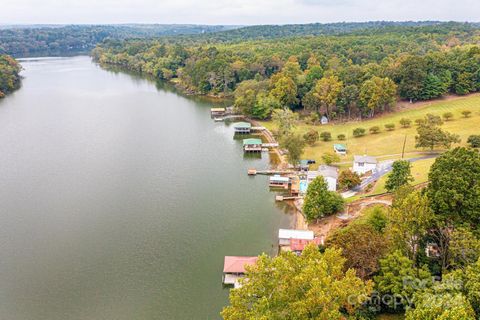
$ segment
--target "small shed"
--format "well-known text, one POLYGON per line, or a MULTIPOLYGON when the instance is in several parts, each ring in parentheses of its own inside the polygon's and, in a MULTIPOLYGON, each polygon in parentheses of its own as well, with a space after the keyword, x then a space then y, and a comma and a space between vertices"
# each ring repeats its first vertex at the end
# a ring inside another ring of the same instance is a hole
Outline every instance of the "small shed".
POLYGON ((373 172, 372 173, 376 171, 378 162, 376 158, 372 156, 362 155, 364 156, 359 156, 355 155, 354 157, 353 166, 353 172, 357 173, 357 174, 361 175, 365 174, 369 172, 373 172))
POLYGON ((244 139, 243 142, 243 146, 244 152, 261 152, 262 150, 262 140, 257 138, 250 138, 248 139, 244 139))
POLYGON ((336 153, 342 155, 346 155, 347 151, 347 149, 346 145, 342 144, 334 144, 333 148, 335 152, 336 153))
POLYGON ((322 125, 324 125, 328 124, 329 121, 327 117, 326 116, 322 116, 321 120, 320 120, 322 125))
POLYGON ((233 124, 234 129, 235 133, 242 134, 248 134, 251 132, 251 128, 252 126, 250 123, 246 122, 238 122, 233 124))
POLYGON ((314 238, 314 232, 309 230, 304 230, 284 229, 279 229, 278 237, 279 239, 279 245, 282 246, 289 246, 291 242, 292 239, 309 240, 313 240, 314 238))
POLYGON ((273 188, 278 187, 284 188, 287 189, 289 185, 290 181, 290 178, 286 177, 283 177, 279 175, 274 175, 269 178, 269 186, 273 188))
POLYGON ((239 279, 243 277, 246 271, 244 266, 257 264, 258 257, 248 256, 225 256, 224 260, 223 277, 223 283, 229 285, 234 285, 235 288, 240 287, 239 279))

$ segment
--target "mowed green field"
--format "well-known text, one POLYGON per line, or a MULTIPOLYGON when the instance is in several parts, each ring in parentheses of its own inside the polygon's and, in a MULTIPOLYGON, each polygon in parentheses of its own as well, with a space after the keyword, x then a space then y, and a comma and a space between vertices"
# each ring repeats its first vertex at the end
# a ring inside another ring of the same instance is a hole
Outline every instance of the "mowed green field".
MULTIPOLYGON (((340 124, 317 125, 313 126, 300 122, 295 130, 301 135, 313 128, 319 132, 327 131, 331 133, 333 140, 328 142, 319 141, 313 147, 307 146, 303 158, 316 160, 321 163, 321 156, 325 153, 333 153, 333 143, 341 143, 347 146, 348 154, 342 157, 342 161, 351 161, 354 155, 368 154, 374 156, 383 156, 396 155, 402 152, 403 144, 406 137, 406 152, 417 152, 423 150, 415 148, 416 127, 414 121, 423 117, 428 113, 441 115, 446 112, 452 112, 454 116, 453 120, 444 123, 441 129, 460 135, 462 141, 461 145, 466 145, 466 141, 469 135, 480 134, 480 94, 469 95, 471 96, 453 98, 425 103, 416 105, 369 120, 351 122, 340 124), (353 130, 359 127, 365 128, 367 132, 365 136, 358 138, 353 137, 353 130), (412 126, 408 128, 401 128, 399 122, 402 117, 412 120, 412 126), (382 131, 377 134, 369 134, 368 129, 374 126, 379 126, 382 131), (395 131, 386 131, 384 125, 393 122, 396 126, 395 131), (473 113, 470 118, 464 118, 460 113, 465 110, 469 110, 473 113), (339 141, 336 136, 340 134, 345 134, 347 138, 345 141, 339 141)), ((273 130, 275 125, 271 122, 263 122, 264 126, 273 130)), ((397 158, 393 156, 379 159, 397 158)), ((416 155, 408 155, 413 158, 416 155)))

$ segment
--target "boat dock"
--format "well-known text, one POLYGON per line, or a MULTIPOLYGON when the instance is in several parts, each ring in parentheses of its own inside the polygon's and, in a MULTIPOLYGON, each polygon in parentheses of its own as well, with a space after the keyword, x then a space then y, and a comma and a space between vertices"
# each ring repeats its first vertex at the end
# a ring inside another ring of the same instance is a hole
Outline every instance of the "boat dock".
POLYGON ((276 175, 289 174, 293 174, 297 173, 295 171, 287 170, 257 170, 253 168, 247 170, 248 175, 276 175))

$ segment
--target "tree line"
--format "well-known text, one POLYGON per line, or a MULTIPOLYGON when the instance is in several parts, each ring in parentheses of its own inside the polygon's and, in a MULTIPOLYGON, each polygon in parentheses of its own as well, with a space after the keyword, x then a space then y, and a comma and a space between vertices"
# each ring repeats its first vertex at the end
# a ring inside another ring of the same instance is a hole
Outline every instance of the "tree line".
POLYGON ((234 98, 237 110, 247 115, 261 119, 269 117, 275 108, 306 109, 333 118, 371 117, 378 113, 390 110, 398 98, 414 101, 433 99, 449 93, 462 95, 478 91, 480 87, 480 48, 477 44, 480 30, 476 25, 453 23, 439 23, 434 25, 371 27, 327 34, 264 39, 246 35, 244 40, 238 36, 243 32, 273 28, 272 26, 253 27, 193 37, 192 36, 149 40, 106 41, 93 50, 93 58, 103 64, 117 65, 130 70, 150 75, 157 79, 166 80, 174 79, 179 86, 192 93, 234 98), (237 35, 230 41, 225 40, 225 34, 237 35))
POLYGON ((0 98, 3 98, 7 94, 13 91, 19 87, 21 78, 19 74, 21 67, 17 61, 11 57, 7 55, 0 55, 0 98))

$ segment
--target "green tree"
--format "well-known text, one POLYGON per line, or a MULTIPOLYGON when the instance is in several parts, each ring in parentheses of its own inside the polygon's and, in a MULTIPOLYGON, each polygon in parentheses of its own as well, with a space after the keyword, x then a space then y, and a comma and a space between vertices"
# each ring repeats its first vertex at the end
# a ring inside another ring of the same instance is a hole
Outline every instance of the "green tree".
POLYGON ((392 172, 388 175, 387 180, 385 184, 385 188, 390 192, 394 192, 398 187, 402 186, 411 182, 414 180, 411 174, 411 163, 406 160, 398 160, 393 163, 392 168, 392 172))
POLYGON ((356 137, 360 137, 365 135, 366 130, 363 128, 355 128, 353 131, 353 136, 356 137))
POLYGON ((444 220, 452 222, 469 222, 476 223, 480 222, 480 156, 478 152, 474 150, 463 148, 456 148, 445 153, 438 157, 432 166, 429 175, 430 184, 427 188, 427 193, 431 203, 432 208, 436 214, 441 216, 444 220))
POLYGON ((350 189, 355 187, 361 184, 361 180, 359 175, 356 173, 348 169, 340 172, 339 179, 338 178, 340 188, 345 189, 350 189))
POLYGON ((405 309, 412 304, 413 298, 417 291, 423 289, 431 284, 431 274, 425 266, 421 268, 415 268, 412 260, 405 256, 398 250, 379 260, 380 269, 377 276, 374 277, 376 288, 381 297, 387 296, 391 299, 383 299, 389 309, 396 310, 399 308, 405 309))
POLYGON ((260 119, 265 119, 269 117, 272 113, 273 110, 281 108, 280 107, 280 105, 278 101, 269 96, 265 93, 261 93, 256 96, 256 101, 251 111, 251 113, 252 117, 260 119))
POLYGON ((470 135, 468 138, 467 143, 469 143, 472 148, 480 148, 480 135, 470 135))
POLYGON ((275 109, 272 114, 272 120, 276 125, 278 134, 280 138, 291 133, 291 131, 295 128, 298 118, 298 114, 293 112, 290 109, 285 108, 281 109, 275 109))
POLYGON ((393 123, 389 123, 384 125, 387 131, 391 131, 395 130, 395 124, 393 123))
POLYGON ((221 314, 225 320, 268 319, 283 319, 287 320, 304 319, 344 319, 353 314, 358 310, 371 292, 372 284, 364 281, 355 276, 355 270, 344 271, 344 259, 338 250, 327 249, 323 254, 311 244, 298 256, 290 252, 282 253, 276 257, 272 258, 264 254, 259 259, 255 266, 247 268, 246 280, 242 281, 242 287, 230 291, 230 305, 224 308, 221 314))
POLYGON ((400 124, 403 128, 407 128, 411 126, 412 121, 410 119, 406 118, 401 118, 399 122, 400 122, 400 124))
POLYGON ((406 315, 406 320, 472 320, 476 319, 474 310, 465 295, 458 291, 455 284, 445 280, 441 283, 437 283, 433 288, 418 293, 414 299, 415 307, 407 310, 406 315))
POLYGON ((310 183, 308 187, 303 206, 303 211, 308 221, 312 221, 330 215, 334 214, 342 210, 344 205, 344 200, 339 194, 328 190, 328 186, 323 177, 319 176, 310 183))
POLYGON ((388 110, 395 102, 396 92, 397 88, 395 84, 391 79, 387 78, 382 78, 374 76, 369 80, 365 81, 362 85, 359 96, 360 105, 363 109, 365 114, 366 114, 370 117, 374 116, 375 112, 388 110))
POLYGON ((480 239, 476 237, 470 229, 465 227, 458 227, 453 230, 450 235, 449 242, 449 249, 448 260, 449 266, 459 268, 463 268, 476 262, 480 257, 480 239))
POLYGON ((303 135, 305 142, 311 146, 315 145, 315 143, 319 140, 319 136, 318 131, 312 129, 303 135))
POLYGON ((378 134, 380 131, 380 127, 378 126, 374 126, 370 128, 369 131, 372 134, 378 134))
POLYGON ((342 141, 345 140, 346 140, 346 135, 344 134, 339 134, 338 136, 337 134, 337 139, 342 141))
POLYGON ((393 208, 389 211, 389 217, 388 234, 390 235, 395 247, 400 250, 406 255, 416 264, 422 240, 433 225, 434 220, 434 215, 427 197, 415 191, 406 196, 400 201, 396 201, 393 208))
POLYGON ((292 108, 298 103, 297 94, 297 86, 295 82, 290 78, 283 75, 279 75, 278 77, 272 78, 272 89, 270 92, 270 96, 279 102, 283 108, 284 107, 292 108))
POLYGON ((317 81, 312 93, 316 98, 320 104, 321 109, 319 111, 322 113, 326 113, 329 118, 331 118, 331 113, 336 105, 338 98, 344 84, 339 80, 337 76, 329 76, 321 79, 317 81))
POLYGON ((330 165, 334 163, 340 162, 340 158, 337 154, 331 153, 324 153, 321 158, 325 164, 330 165))
POLYGON ((287 158, 290 164, 297 166, 299 162, 304 151, 305 145, 305 140, 301 135, 297 134, 288 134, 283 136, 280 142, 280 146, 286 150, 287 150, 287 158))
POLYGON ((420 124, 417 129, 416 143, 415 148, 428 148, 432 150, 436 147, 441 147, 449 149, 453 143, 459 143, 460 139, 458 135, 447 132, 438 127, 439 122, 433 119, 428 119, 428 114, 426 119, 424 119, 424 123, 420 124))
POLYGON ((322 140, 326 142, 326 141, 330 141, 332 138, 331 133, 326 131, 320 133, 320 138, 321 136, 322 140))
POLYGON ((464 117, 464 118, 468 118, 471 116, 472 112, 469 110, 465 110, 461 112, 464 117))
POLYGON ((453 116, 454 117, 452 112, 447 112, 442 115, 442 116, 445 121, 449 121, 453 120, 453 116))

